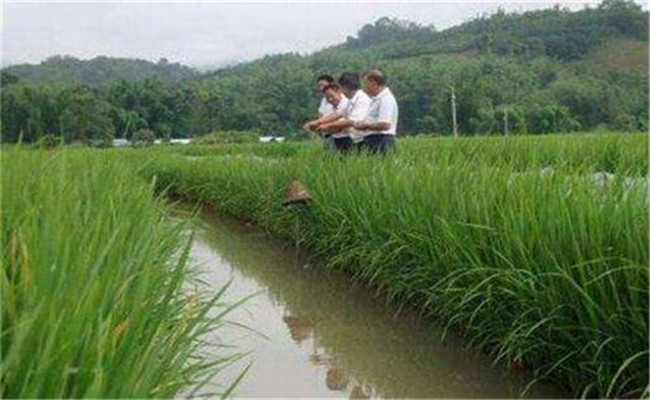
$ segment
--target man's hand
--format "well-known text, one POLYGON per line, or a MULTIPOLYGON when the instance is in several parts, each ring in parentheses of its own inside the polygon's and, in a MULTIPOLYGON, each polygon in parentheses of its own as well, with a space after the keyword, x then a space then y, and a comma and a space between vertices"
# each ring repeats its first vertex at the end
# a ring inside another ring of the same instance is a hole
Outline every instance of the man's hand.
POLYGON ((303 127, 304 130, 313 131, 317 128, 318 124, 317 125, 316 121, 311 121, 304 124, 303 127))
POLYGON ((341 119, 341 115, 335 112, 331 113, 318 119, 310 121, 303 125, 303 129, 310 131, 317 131, 321 130, 322 126, 332 124, 341 119))
POLYGON ((321 134, 325 134, 328 133, 328 128, 330 124, 324 123, 326 124, 321 124, 314 129, 321 134))
POLYGON ((352 125, 351 121, 342 118, 335 121, 324 123, 319 125, 317 129, 324 132, 331 133, 335 133, 340 132, 346 129, 352 125))

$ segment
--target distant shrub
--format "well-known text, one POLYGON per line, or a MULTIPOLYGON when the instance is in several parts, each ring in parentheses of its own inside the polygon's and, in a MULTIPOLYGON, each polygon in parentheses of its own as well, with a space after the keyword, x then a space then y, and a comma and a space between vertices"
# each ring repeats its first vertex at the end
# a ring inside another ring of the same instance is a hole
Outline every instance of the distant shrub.
POLYGON ((53 149, 59 146, 60 146, 61 142, 60 138, 56 136, 51 134, 48 134, 43 136, 36 142, 34 146, 35 148, 44 149, 53 149))
POLYGON ((149 129, 140 129, 133 133, 131 140, 133 146, 141 147, 142 146, 149 146, 154 144, 155 139, 155 135, 153 131, 149 129))

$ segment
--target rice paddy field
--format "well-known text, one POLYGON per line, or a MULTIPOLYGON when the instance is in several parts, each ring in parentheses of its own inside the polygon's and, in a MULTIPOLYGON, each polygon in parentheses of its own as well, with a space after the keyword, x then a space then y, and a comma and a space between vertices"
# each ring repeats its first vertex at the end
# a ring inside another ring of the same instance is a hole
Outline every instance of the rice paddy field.
POLYGON ((190 244, 185 222, 171 220, 161 199, 154 197, 151 183, 141 178, 123 153, 92 150, 65 150, 51 152, 16 149, 2 149, 2 259, 1 268, 2 324, 0 374, 0 396, 6 398, 167 398, 210 377, 235 357, 233 353, 209 354, 200 344, 205 332, 220 328, 221 314, 229 309, 219 301, 223 292, 218 287, 208 296, 192 287, 199 285, 187 267, 187 252, 190 244))
POLYGON ((557 381, 576 397, 648 397, 648 139, 647 135, 610 134, 554 135, 544 137, 399 139, 397 154, 379 157, 364 155, 341 157, 325 152, 319 143, 246 144, 223 146, 189 146, 140 149, 32 151, 17 149, 3 150, 2 238, 3 248, 2 395, 8 397, 169 397, 229 360, 224 354, 195 358, 202 331, 218 328, 220 319, 207 317, 209 308, 227 306, 191 291, 182 283, 193 280, 182 257, 188 242, 181 223, 165 218, 164 197, 172 195, 207 204, 219 211, 253 223, 322 259, 328 268, 345 271, 351 278, 367 284, 389 301, 413 307, 433 319, 443 321, 448 331, 461 333, 474 348, 489 354, 497 365, 530 371, 535 379, 557 381), (312 203, 287 209, 282 206, 286 188, 294 180, 300 181, 312 196, 312 203))

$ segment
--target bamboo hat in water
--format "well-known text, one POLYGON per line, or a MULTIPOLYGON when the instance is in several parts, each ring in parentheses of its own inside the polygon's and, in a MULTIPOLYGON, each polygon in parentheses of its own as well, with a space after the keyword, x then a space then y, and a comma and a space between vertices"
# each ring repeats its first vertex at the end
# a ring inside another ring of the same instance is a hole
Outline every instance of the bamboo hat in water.
POLYGON ((285 192, 282 204, 285 207, 292 205, 305 204, 305 205, 311 203, 312 197, 303 185, 303 184, 296 180, 292 180, 285 192))
POLYGON ((334 391, 343 390, 346 388, 349 382, 349 378, 347 376, 340 368, 336 367, 332 367, 327 371, 326 376, 326 385, 329 389, 334 391))

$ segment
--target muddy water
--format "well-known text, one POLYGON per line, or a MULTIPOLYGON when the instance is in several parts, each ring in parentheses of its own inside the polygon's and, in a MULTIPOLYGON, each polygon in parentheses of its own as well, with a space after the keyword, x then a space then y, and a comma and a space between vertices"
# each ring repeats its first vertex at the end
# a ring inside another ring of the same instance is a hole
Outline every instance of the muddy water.
MULTIPOLYGON (((205 272, 202 278, 217 289, 227 281, 232 280, 227 296, 229 301, 235 301, 252 293, 258 294, 231 314, 228 319, 238 325, 245 325, 249 330, 232 325, 218 329, 210 340, 236 346, 239 351, 249 351, 248 356, 217 377, 218 381, 233 379, 246 365, 251 364, 249 371, 234 393, 235 397, 404 398, 519 398, 526 382, 525 377, 491 365, 488 359, 465 347, 461 339, 448 336, 442 341, 439 327, 410 310, 400 310, 388 304, 365 286, 353 282, 345 275, 326 270, 292 250, 272 240, 255 228, 246 226, 232 220, 204 213, 197 220, 197 236, 192 249, 193 264, 205 272)), ((564 393, 551 386, 538 384, 528 392, 527 397, 563 397, 564 393)))

